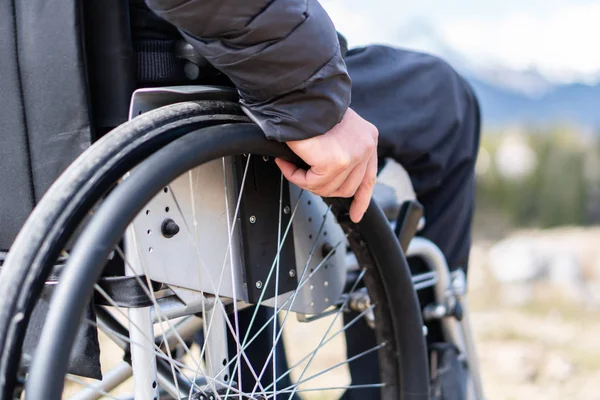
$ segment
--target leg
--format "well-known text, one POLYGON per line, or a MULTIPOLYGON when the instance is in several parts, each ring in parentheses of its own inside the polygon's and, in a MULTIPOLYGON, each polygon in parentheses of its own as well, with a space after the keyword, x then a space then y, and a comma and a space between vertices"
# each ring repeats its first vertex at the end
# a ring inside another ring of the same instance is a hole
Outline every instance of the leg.
MULTIPOLYGON (((401 164, 409 174, 419 201, 424 205, 427 225, 421 234, 436 243, 444 253, 451 268, 467 268, 471 237, 470 233, 474 199, 474 168, 479 142, 480 119, 478 103, 469 86, 448 64, 432 56, 381 46, 372 46, 351 51, 345 59, 353 82, 351 108, 378 127, 380 135, 378 152, 380 157, 391 157, 401 164)), ((373 331, 361 320, 361 327, 347 331, 347 346, 348 356, 360 353, 362 347, 375 342, 373 331)), ((377 360, 364 360, 351 368, 353 385, 366 379, 366 371, 374 371, 377 360)), ((428 339, 435 341, 440 339, 441 332, 430 332, 428 339)), ((352 400, 354 393, 347 392, 343 400, 352 400)), ((377 399, 376 393, 370 393, 364 398, 377 399)), ((353 315, 345 315, 346 320, 353 315)))
MULTIPOLYGON (((246 350, 245 352, 256 374, 259 374, 264 365, 268 365, 261 380, 263 387, 266 387, 273 382, 272 361, 266 359, 270 353, 273 345, 273 336, 272 324, 270 324, 246 350)), ((255 321, 249 337, 253 337, 256 333, 258 329, 268 323, 273 314, 273 309, 268 307, 260 307, 259 311, 256 315, 255 321)), ((255 380, 246 362, 243 359, 240 363, 241 367, 242 381, 242 391, 250 393, 253 389, 255 384, 255 380)), ((277 345, 277 356, 276 361, 277 373, 277 377, 284 374, 288 369, 288 365, 285 353, 284 340, 280 340, 277 345)), ((238 312, 241 336, 244 337, 248 331, 254 310, 254 306, 238 312)), ((282 389, 290 386, 292 383, 288 375, 277 382, 276 388, 282 389)), ((237 350, 234 338, 229 335, 229 347, 231 355, 235 355, 237 350)), ((280 329, 279 322, 276 327, 280 329)), ((230 317, 233 325, 233 317, 230 317)), ((298 398, 297 394, 294 398, 298 398)))
POLYGON ((346 60, 353 83, 351 108, 378 127, 380 135, 379 156, 393 158, 408 171, 418 198, 425 208, 427 225, 422 235, 432 240, 443 250, 451 268, 467 267, 471 236, 470 232, 474 198, 474 165, 478 149, 480 124, 478 103, 469 86, 448 64, 432 56, 381 46, 372 46, 351 51, 346 60))

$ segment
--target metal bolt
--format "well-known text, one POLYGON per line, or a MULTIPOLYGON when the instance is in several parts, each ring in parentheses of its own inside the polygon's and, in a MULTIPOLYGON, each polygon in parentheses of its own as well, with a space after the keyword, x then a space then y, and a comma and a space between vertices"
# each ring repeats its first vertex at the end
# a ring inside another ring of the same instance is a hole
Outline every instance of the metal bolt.
POLYGON ((270 158, 267 156, 263 156, 263 160, 264 162, 268 162, 270 158))
POLYGON ((289 270, 289 276, 293 278, 294 277, 296 276, 296 271, 294 269, 290 269, 292 270, 289 270))
POLYGON ((336 252, 335 248, 331 245, 328 243, 324 243, 321 249, 322 257, 328 257, 335 254, 336 252))
POLYGON ((255 216, 253 214, 249 219, 250 223, 254 224, 256 221, 257 220, 255 216))
POLYGON ((200 68, 195 64, 191 62, 186 62, 184 65, 184 73, 186 77, 187 78, 191 80, 197 80, 200 75, 200 68))
POLYGON ((256 282, 256 287, 257 289, 261 289, 263 285, 262 280, 261 282, 260 280, 256 282))
POLYGON ((284 214, 289 214, 290 212, 291 211, 289 206, 285 206, 283 210, 284 214))
POLYGON ((325 298, 325 303, 328 303, 329 301, 329 299, 327 298, 325 298))
POLYGON ((328 287, 328 281, 325 281, 324 284, 325 287, 328 287))
POLYGON ((445 306, 447 305, 434 303, 426 306, 423 310, 423 316, 426 321, 440 319, 448 315, 448 308, 445 306))
POLYGON ((178 232, 179 234, 180 229, 177 223, 173 220, 169 218, 165 219, 161 225, 161 231, 162 235, 166 238, 171 238, 177 234, 178 232))

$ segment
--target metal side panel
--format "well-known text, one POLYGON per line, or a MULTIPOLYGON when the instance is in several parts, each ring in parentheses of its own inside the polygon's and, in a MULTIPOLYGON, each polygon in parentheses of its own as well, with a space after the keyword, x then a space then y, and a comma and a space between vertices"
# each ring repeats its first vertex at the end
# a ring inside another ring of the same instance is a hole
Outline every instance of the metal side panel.
POLYGON ((226 190, 225 175, 231 183, 233 176, 232 160, 228 158, 212 161, 194 169, 181 176, 153 198, 134 220, 133 225, 141 257, 150 278, 157 281, 207 293, 230 297, 234 297, 240 300, 246 300, 246 290, 243 284, 244 279, 239 230, 237 225, 233 232, 230 249, 228 227, 233 224, 232 218, 237 200, 237 195, 230 184, 226 190), (171 237, 165 236, 162 231, 163 224, 169 219, 175 222, 179 228, 179 232, 171 237))
MULTIPOLYGON (((233 224, 232 218, 237 198, 234 182, 233 158, 226 158, 205 164, 181 176, 159 193, 135 219, 132 225, 135 234, 137 247, 148 275, 153 280, 193 290, 230 297, 247 301, 247 291, 243 283, 244 279, 241 257, 240 229, 235 229, 231 238, 232 248, 228 248, 229 238, 228 227, 233 224), (179 232, 170 238, 162 234, 162 223, 171 218, 179 228, 179 232), (236 279, 232 278, 232 263, 236 279)), ((129 114, 130 119, 154 109, 183 101, 206 100, 236 100, 236 92, 229 87, 193 86, 142 88, 135 91, 131 99, 129 114)))
MULTIPOLYGON (((296 277, 302 286, 292 304, 292 299, 288 300, 290 294, 279 296, 278 301, 278 306, 297 312, 307 314, 318 314, 338 302, 345 286, 347 271, 345 235, 341 227, 337 224, 334 216, 321 198, 305 191, 300 198, 293 222, 295 255, 296 259, 296 277), (339 244, 336 250, 324 261, 330 250, 339 244), (312 250, 314 255, 309 259, 312 250)), ((300 190, 296 185, 290 185, 290 198, 294 209, 299 198, 300 190)), ((274 301, 270 300, 266 305, 273 305, 274 301)))
MULTIPOLYGON (((236 223, 229 250, 228 224, 232 222, 236 201, 236 193, 226 193, 223 177, 226 169, 229 176, 232 172, 232 161, 215 160, 191 171, 180 177, 158 194, 135 219, 132 225, 136 235, 136 242, 145 271, 152 280, 189 289, 231 298, 235 294, 236 299, 248 302, 240 225, 236 223), (170 238, 164 236, 161 231, 162 223, 171 218, 180 228, 180 232, 170 238), (231 255, 233 259, 234 280, 232 274, 231 255), (225 209, 227 195, 229 210, 225 209)), ((279 307, 307 314, 316 314, 335 304, 343 291, 346 279, 345 235, 322 199, 309 193, 304 193, 297 208, 293 223, 294 228, 295 268, 290 268, 301 287, 292 303, 289 293, 280 295, 277 302, 279 307), (325 261, 326 255, 337 245, 337 250, 325 261)), ((290 190, 293 210, 298 199, 299 189, 291 184, 290 190)), ((274 306, 274 299, 266 299, 263 305, 274 306)))

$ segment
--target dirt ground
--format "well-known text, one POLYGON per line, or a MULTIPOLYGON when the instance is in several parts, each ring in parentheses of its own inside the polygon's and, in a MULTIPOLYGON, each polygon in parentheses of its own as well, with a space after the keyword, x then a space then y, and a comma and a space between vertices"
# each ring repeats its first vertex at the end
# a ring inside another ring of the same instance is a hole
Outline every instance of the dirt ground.
POLYGON ((496 283, 483 257, 476 255, 473 259, 470 272, 470 293, 471 319, 478 347, 484 386, 487 398, 491 400, 534 399, 555 400, 570 399, 585 400, 600 399, 600 312, 596 306, 572 301, 561 295, 555 286, 542 283, 532 286, 535 294, 531 300, 518 306, 507 304, 506 293, 507 287, 496 283))

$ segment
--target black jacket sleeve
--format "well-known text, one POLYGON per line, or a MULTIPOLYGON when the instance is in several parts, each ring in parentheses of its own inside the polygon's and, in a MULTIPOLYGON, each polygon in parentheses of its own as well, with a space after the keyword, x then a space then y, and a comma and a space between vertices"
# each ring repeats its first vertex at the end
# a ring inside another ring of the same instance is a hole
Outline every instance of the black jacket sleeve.
POLYGON ((267 137, 280 141, 299 140, 323 134, 340 121, 350 102, 351 82, 342 57, 336 32, 332 22, 317 0, 146 0, 149 7, 157 14, 177 27, 191 44, 212 64, 228 76, 236 86, 240 95, 240 101, 246 112, 263 130, 267 137))

